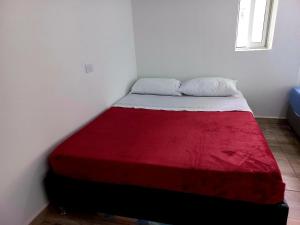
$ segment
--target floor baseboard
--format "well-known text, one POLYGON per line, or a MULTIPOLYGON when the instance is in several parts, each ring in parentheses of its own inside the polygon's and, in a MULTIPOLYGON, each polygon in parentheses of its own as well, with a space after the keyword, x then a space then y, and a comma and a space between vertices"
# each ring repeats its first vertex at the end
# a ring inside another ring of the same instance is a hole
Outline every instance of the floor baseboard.
POLYGON ((274 119, 281 120, 285 120, 288 118, 284 117, 278 117, 264 116, 255 116, 255 118, 260 119, 272 119, 276 120, 274 119))
POLYGON ((36 225, 41 224, 42 221, 45 217, 46 216, 49 203, 47 203, 39 209, 36 214, 35 214, 30 218, 26 224, 27 225, 36 225))

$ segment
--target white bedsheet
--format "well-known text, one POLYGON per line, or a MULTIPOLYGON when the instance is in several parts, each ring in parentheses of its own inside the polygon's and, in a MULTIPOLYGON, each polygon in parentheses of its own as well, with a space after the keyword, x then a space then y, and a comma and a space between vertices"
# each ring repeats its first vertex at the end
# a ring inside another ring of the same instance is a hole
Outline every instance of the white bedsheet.
POLYGON ((222 112, 227 111, 245 111, 252 112, 245 98, 240 94, 236 96, 226 97, 204 97, 182 96, 169 96, 147 95, 133 94, 128 94, 113 105, 118 107, 133 108, 149 109, 158 110, 184 111, 218 111, 222 112))

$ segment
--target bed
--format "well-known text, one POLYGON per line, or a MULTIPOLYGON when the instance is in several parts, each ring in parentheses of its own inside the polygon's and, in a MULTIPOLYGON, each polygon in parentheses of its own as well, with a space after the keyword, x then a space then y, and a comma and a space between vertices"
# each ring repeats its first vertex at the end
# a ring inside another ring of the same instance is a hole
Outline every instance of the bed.
POLYGON ((282 180, 278 166, 258 125, 243 95, 227 97, 162 96, 129 94, 58 146, 49 157, 50 170, 45 180, 46 191, 51 202, 57 206, 69 209, 93 209, 108 213, 174 224, 242 224, 260 224, 285 225, 287 219, 288 207, 284 200, 285 185, 282 180))

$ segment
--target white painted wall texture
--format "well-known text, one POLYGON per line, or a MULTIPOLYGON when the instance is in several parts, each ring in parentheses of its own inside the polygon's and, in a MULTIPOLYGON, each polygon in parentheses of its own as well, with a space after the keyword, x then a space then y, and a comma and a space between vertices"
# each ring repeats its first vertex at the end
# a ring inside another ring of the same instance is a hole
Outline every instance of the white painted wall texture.
POLYGON ((0 178, 0 225, 17 225, 28 224, 31 218, 37 214, 46 204, 41 182, 46 168, 46 157, 53 146, 65 137, 94 117, 126 93, 130 84, 136 77, 136 71, 131 0, 48 0, 44 1, 32 0, 0 0, 0 178), (83 63, 94 63, 94 72, 90 74, 84 74, 83 63))
POLYGON ((161 76, 176 77, 180 79, 185 79, 197 76, 220 76, 232 78, 239 80, 239 87, 245 95, 256 116, 279 117, 284 117, 289 89, 293 86, 298 85, 298 73, 300 65, 300 0, 279 0, 279 5, 272 51, 235 52, 236 31, 238 8, 238 0, 133 0, 134 26, 138 72, 139 76, 161 76))
MULTIPOLYGON (((44 195, 41 181, 46 169, 46 158, 53 146, 109 106, 126 92, 136 76, 136 69, 131 0, 48 0, 44 1, 32 0, 0 0, 0 191, 0 225, 21 225, 29 222, 47 202, 44 195), (84 62, 94 64, 94 72, 86 75, 83 69, 84 62)), ((300 0, 280 0, 273 49, 269 51, 249 52, 234 52, 238 0, 133 0, 133 11, 138 73, 142 75, 165 76, 185 79, 199 75, 222 76, 238 79, 240 88, 244 93, 258 116, 284 116, 288 89, 297 84, 300 61, 300 0)))

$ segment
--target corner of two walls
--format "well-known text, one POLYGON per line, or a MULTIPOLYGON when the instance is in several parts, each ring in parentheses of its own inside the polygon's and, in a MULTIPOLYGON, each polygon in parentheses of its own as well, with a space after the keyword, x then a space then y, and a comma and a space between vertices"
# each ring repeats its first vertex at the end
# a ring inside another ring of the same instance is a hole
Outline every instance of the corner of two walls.
POLYGON ((42 184, 43 177, 47 169, 47 157, 55 145, 108 107, 128 92, 129 87, 136 78, 136 64, 132 16, 131 0, 109 0, 87 1, 82 0, 48 1, 40 2, 36 0, 23 1, 19 0, 5 0, 0 3, 0 110, 0 146, 1 150, 0 163, 1 167, 0 174, 0 224, 11 225, 18 225, 27 224, 45 207, 47 203, 42 184), (85 63, 93 64, 94 72, 86 74, 83 67, 85 63))
POLYGON ((0 113, 1 163, 0 178, 0 224, 11 225, 27 224, 47 203, 43 192, 42 179, 47 167, 47 157, 53 146, 101 112, 127 92, 129 87, 139 74, 163 75, 186 79, 196 75, 222 75, 238 79, 242 90, 257 114, 261 116, 283 116, 288 89, 297 83, 300 53, 300 33, 299 2, 294 0, 280 1, 277 19, 273 51, 240 53, 234 52, 237 0, 224 1, 168 0, 153 1, 145 0, 110 0, 86 1, 82 0, 48 1, 40 2, 36 0, 23 1, 19 0, 3 0, 0 4, 0 113), (86 75, 83 68, 84 63, 94 64, 94 72, 86 75))

